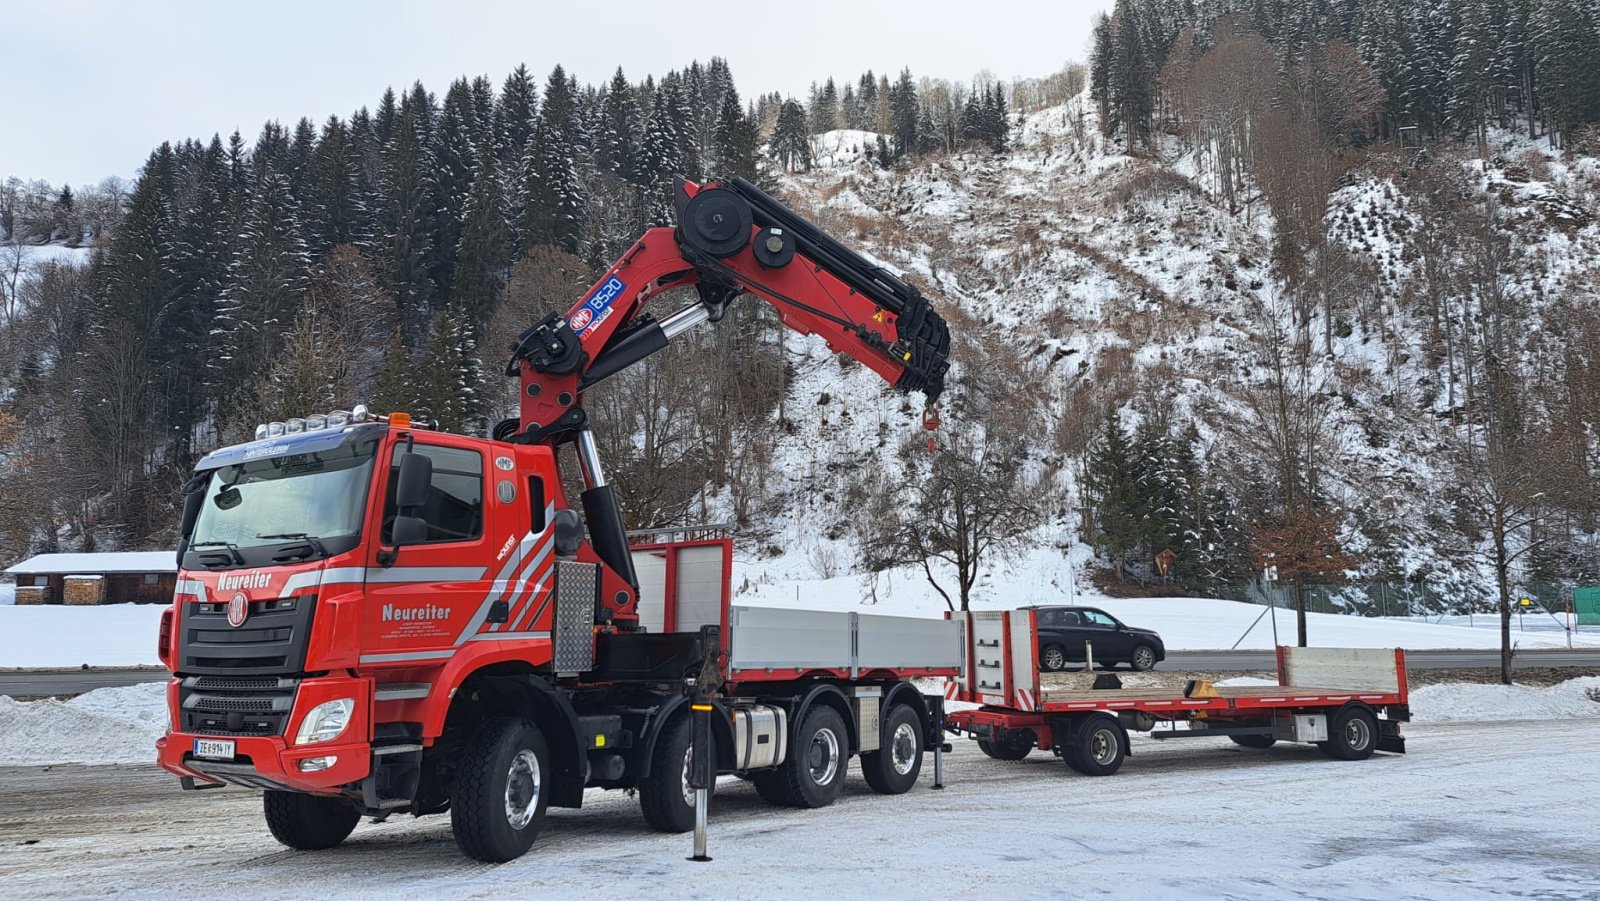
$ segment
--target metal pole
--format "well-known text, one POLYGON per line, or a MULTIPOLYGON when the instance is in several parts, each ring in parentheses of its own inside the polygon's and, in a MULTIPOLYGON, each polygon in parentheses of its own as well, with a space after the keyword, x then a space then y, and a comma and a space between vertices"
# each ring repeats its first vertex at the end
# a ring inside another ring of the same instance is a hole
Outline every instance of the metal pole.
POLYGON ((943 704, 939 703, 936 718, 936 723, 934 741, 934 783, 932 787, 935 791, 944 789, 943 780, 943 759, 944 737, 945 732, 943 704))
POLYGON ((694 843, 694 855, 691 859, 695 861, 703 862, 711 860, 707 852, 708 789, 698 787, 696 791, 695 812, 694 843))

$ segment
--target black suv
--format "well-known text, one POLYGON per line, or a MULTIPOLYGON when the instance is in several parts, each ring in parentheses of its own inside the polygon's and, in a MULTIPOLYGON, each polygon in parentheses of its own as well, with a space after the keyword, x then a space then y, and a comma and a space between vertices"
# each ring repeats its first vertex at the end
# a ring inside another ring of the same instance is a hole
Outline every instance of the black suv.
POLYGON ((1137 671, 1149 670, 1165 658, 1165 645, 1157 632, 1127 626, 1103 611, 1089 607, 1041 606, 1032 608, 1037 611, 1039 660, 1041 670, 1058 671, 1085 660, 1085 644, 1092 644, 1094 663, 1108 667, 1127 662, 1137 671))

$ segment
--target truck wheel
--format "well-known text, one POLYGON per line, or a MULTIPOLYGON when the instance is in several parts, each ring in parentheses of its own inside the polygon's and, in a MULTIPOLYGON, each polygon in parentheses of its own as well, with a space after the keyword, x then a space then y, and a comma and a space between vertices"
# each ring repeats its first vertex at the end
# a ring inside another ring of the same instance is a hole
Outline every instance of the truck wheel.
POLYGON ((981 737, 977 739, 978 748, 987 756, 993 759, 1008 761, 1022 760, 1030 754, 1037 740, 1032 730, 1022 729, 1002 732, 1000 738, 996 741, 981 737))
POLYGON ((829 706, 818 704, 807 713, 790 747, 790 756, 780 768, 769 774, 760 774, 753 779, 760 795, 771 803, 802 808, 818 808, 831 804, 842 790, 848 765, 848 735, 842 717, 829 706))
POLYGON ((1377 721, 1371 711, 1363 707, 1347 707, 1330 718, 1329 740, 1316 743, 1320 750, 1329 757, 1345 760, 1359 760, 1369 758, 1374 751, 1377 732, 1377 721))
POLYGON ((1274 737, 1266 735, 1230 735, 1229 738, 1236 744, 1243 747, 1254 749, 1269 749, 1277 742, 1274 737))
POLYGON ((1040 658, 1040 664, 1042 669, 1053 672, 1065 669, 1067 665, 1065 652, 1060 646, 1051 644, 1041 649, 1040 658))
MULTIPOLYGON (((696 791, 688 786, 693 757, 691 717, 686 714, 675 718, 658 737, 652 754, 650 775, 644 778, 638 785, 642 813, 648 824, 658 832, 681 833, 694 829, 696 791)), ((714 784, 708 795, 714 792, 714 784)))
POLYGON ((913 708, 904 704, 896 704, 890 711, 884 723, 882 745, 879 751, 861 754, 860 761, 863 778, 874 791, 881 794, 901 794, 913 787, 918 779, 924 751, 924 735, 920 719, 913 708))
POLYGON ((1092 717, 1082 723, 1073 731, 1063 757, 1071 768, 1082 774, 1092 776, 1106 776, 1114 774, 1121 767, 1124 757, 1124 731, 1112 717, 1101 715, 1092 717))
POLYGON ((1133 650, 1130 662, 1131 667, 1136 671, 1148 671, 1153 669, 1157 663, 1155 650, 1147 645, 1139 645, 1133 650))
POLYGON ((540 731, 531 721, 519 718, 496 718, 483 724, 469 743, 456 776, 451 803, 451 826, 458 846, 465 855, 487 863, 507 862, 521 856, 531 847, 541 827, 549 798, 549 782, 555 775, 550 766, 547 745, 540 731))
POLYGON ((266 822, 274 838, 285 846, 302 851, 324 850, 337 846, 349 836, 361 818, 361 811, 346 799, 267 789, 263 796, 263 809, 266 822))

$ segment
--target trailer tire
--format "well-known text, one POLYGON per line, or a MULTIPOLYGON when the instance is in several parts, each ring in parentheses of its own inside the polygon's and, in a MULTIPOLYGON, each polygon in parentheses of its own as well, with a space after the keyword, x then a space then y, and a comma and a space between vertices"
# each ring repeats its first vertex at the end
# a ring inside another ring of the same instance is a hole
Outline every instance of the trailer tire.
POLYGON ((1055 644, 1049 644, 1040 649, 1040 665, 1041 669, 1054 672, 1066 669, 1068 662, 1063 648, 1055 644))
MULTIPOLYGON (((694 829, 695 813, 693 801, 695 790, 688 788, 688 774, 692 759, 692 724, 689 716, 681 715, 667 725, 657 740, 652 755, 650 775, 640 781, 638 788, 642 813, 648 824, 658 832, 681 833, 694 829)), ((708 792, 708 797, 715 792, 714 785, 708 792)))
POLYGON ((1228 736, 1233 743, 1243 747, 1263 750, 1273 747, 1276 742, 1276 738, 1266 735, 1239 734, 1228 736))
POLYGON ((977 738, 978 748, 987 756, 993 759, 1007 761, 1020 761, 1030 754, 1036 743, 1035 733, 1028 729, 1002 731, 997 741, 982 737, 977 738))
POLYGON ((268 828, 275 839, 285 846, 302 851, 326 850, 342 843, 351 833, 361 818, 361 811, 347 799, 268 789, 263 795, 263 811, 268 828))
POLYGON ((923 757, 925 737, 920 717, 909 705, 895 704, 884 721, 882 744, 879 751, 861 754, 860 761, 862 776, 872 790, 880 794, 901 794, 911 789, 919 777, 923 757))
POLYGON ((837 798, 843 787, 848 766, 849 736, 843 719, 837 711, 825 704, 816 704, 806 715, 790 747, 790 758, 774 772, 757 776, 753 781, 762 797, 772 803, 799 808, 817 808, 829 805, 837 798))
POLYGON ((1326 756, 1343 760, 1361 760, 1370 757, 1375 749, 1378 732, 1377 720, 1373 713, 1364 706, 1348 706, 1341 710, 1330 719, 1329 740, 1315 743, 1326 756))
POLYGON ((1126 733, 1115 719, 1107 715, 1095 715, 1076 725, 1069 738, 1063 756, 1068 765, 1077 772, 1091 776, 1109 776, 1119 771, 1125 757, 1126 733))
POLYGON ((489 863, 503 863, 527 853, 541 829, 552 790, 551 780, 555 774, 545 739, 535 723, 522 718, 506 717, 487 720, 470 740, 455 779, 450 809, 452 832, 461 851, 470 858, 489 863))

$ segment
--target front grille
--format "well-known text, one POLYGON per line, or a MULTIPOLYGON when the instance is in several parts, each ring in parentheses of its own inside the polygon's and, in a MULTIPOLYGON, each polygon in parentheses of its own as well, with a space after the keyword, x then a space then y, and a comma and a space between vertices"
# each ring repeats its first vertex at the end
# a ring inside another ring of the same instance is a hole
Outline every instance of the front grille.
POLYGON ((187 676, 182 679, 179 690, 182 731, 192 734, 223 735, 280 735, 284 732, 300 679, 292 677, 224 678, 205 676, 187 676))
POLYGON ((226 604, 191 602, 185 604, 181 621, 178 671, 185 674, 210 675, 230 677, 300 673, 304 668, 306 651, 315 604, 313 596, 257 601, 249 605, 249 614, 241 627, 232 628, 227 621, 226 604))

